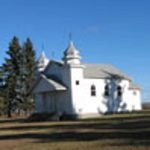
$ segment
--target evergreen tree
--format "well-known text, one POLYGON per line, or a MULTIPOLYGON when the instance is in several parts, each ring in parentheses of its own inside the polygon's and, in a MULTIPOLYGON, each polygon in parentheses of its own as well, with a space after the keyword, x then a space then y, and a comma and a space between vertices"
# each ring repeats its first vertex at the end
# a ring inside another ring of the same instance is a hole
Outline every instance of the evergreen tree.
POLYGON ((20 112, 20 110, 26 111, 31 110, 32 107, 33 109, 33 101, 31 101, 31 97, 29 97, 28 93, 34 79, 36 65, 35 56, 35 52, 31 41, 28 37, 27 39, 22 48, 19 43, 19 39, 17 37, 13 37, 13 38, 9 45, 9 50, 5 53, 7 53, 8 57, 5 61, 5 62, 0 69, 0 87, 3 94, 0 93, 4 101, 4 103, 0 103, 0 109, 2 109, 6 105, 5 109, 7 112, 8 117, 11 117, 12 112, 20 112))
POLYGON ((24 44, 24 50, 26 62, 26 67, 25 67, 26 69, 27 77, 28 83, 27 81, 28 85, 27 83, 28 89, 31 85, 31 84, 33 81, 35 77, 36 62, 35 57, 35 50, 33 49, 33 45, 30 39, 28 37, 26 41, 24 44))
POLYGON ((28 37, 27 39, 23 46, 22 50, 22 54, 21 71, 21 78, 22 86, 21 88, 22 92, 21 90, 22 97, 21 95, 22 99, 22 109, 26 111, 31 110, 33 107, 33 103, 31 99, 31 97, 29 97, 28 93, 31 86, 35 77, 35 71, 36 65, 35 56, 35 52, 33 48, 33 45, 30 39, 28 37))
POLYGON ((6 52, 8 56, 9 57, 5 59, 5 63, 2 65, 3 81, 5 85, 3 90, 5 91, 5 97, 7 109, 7 113, 8 117, 11 117, 12 111, 14 111, 17 107, 18 103, 18 99, 17 99, 19 91, 18 90, 17 84, 18 82, 18 77, 20 73, 20 59, 21 49, 18 38, 17 37, 13 37, 13 38, 9 45, 9 50, 6 52))
POLYGON ((0 115, 5 114, 6 109, 5 105, 6 107, 5 102, 5 91, 4 90, 5 86, 3 80, 3 75, 1 70, 1 66, 0 68, 0 115))

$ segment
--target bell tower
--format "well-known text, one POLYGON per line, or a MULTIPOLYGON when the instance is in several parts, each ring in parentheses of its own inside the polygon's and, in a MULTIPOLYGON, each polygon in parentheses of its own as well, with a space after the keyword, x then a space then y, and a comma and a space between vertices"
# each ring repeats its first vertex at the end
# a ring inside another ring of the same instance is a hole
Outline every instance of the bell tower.
POLYGON ((66 93, 67 94, 69 94, 65 97, 68 97, 68 101, 67 103, 68 105, 70 101, 70 106, 67 108, 72 108, 71 113, 75 114, 80 112, 79 111, 81 110, 82 106, 82 101, 81 99, 83 94, 82 91, 84 87, 83 86, 83 71, 85 66, 81 63, 81 57, 79 52, 74 46, 74 44, 72 40, 71 42, 70 40, 69 45, 64 52, 64 55, 62 60, 64 61, 64 65, 63 70, 64 68, 63 80, 66 85, 67 85, 68 89, 66 93))

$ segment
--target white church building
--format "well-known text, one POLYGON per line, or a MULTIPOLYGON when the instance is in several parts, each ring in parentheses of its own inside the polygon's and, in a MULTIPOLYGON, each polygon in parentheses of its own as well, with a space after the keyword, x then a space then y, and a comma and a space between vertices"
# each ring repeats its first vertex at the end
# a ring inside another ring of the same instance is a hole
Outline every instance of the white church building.
POLYGON ((48 60, 43 52, 38 62, 38 68, 39 72, 37 76, 36 80, 32 88, 32 93, 34 97, 36 113, 56 113, 76 116, 81 117, 93 117, 101 115, 107 113, 126 112, 136 111, 141 110, 141 97, 140 88, 135 84, 133 82, 130 77, 118 69, 111 65, 107 64, 94 64, 82 63, 80 54, 78 50, 74 46, 73 42, 71 41, 68 47, 64 52, 63 56, 62 61, 48 60))

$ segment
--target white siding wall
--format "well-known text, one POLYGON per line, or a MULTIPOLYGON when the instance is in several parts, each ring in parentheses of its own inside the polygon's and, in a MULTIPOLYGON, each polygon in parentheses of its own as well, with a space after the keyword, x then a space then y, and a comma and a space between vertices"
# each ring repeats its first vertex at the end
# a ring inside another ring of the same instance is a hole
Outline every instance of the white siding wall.
MULTIPOLYGON (((105 89, 104 88, 106 84, 106 81, 103 79, 84 79, 83 74, 83 69, 81 66, 80 68, 72 67, 71 72, 71 77, 72 83, 71 81, 72 95, 72 99, 75 110, 75 113, 80 114, 99 114, 104 113, 107 111, 111 111, 109 110, 108 109, 108 101, 112 101, 113 104, 114 102, 113 111, 126 111, 139 110, 141 109, 140 96, 140 91, 136 91, 137 93, 137 95, 133 95, 133 90, 132 92, 129 88, 129 81, 127 80, 123 80, 117 83, 118 86, 119 84, 122 88, 122 95, 120 99, 118 101, 116 94, 118 93, 114 92, 114 97, 116 96, 115 100, 110 97, 105 97, 104 94, 105 89), (95 85, 96 89, 96 96, 91 96, 91 86, 94 85, 95 85), (79 81, 79 85, 76 85, 76 81, 79 81)), ((114 91, 117 89, 113 89, 114 91)), ((117 88, 117 85, 116 87, 113 88, 117 88)))
POLYGON ((141 99, 141 95, 140 90, 136 89, 129 89, 128 92, 128 99, 127 103, 131 106, 128 108, 130 111, 134 110, 132 111, 137 110, 141 110, 142 108, 141 99))
POLYGON ((43 111, 43 106, 42 95, 40 93, 36 93, 38 94, 35 94, 34 98, 35 96, 35 107, 36 113, 43 113, 44 109, 43 111))
POLYGON ((67 65, 63 67, 62 72, 62 81, 65 85, 67 88, 67 90, 65 92, 61 93, 61 101, 64 101, 62 102, 62 106, 63 112, 61 113, 74 114, 74 105, 72 99, 72 94, 71 79, 71 72, 70 67, 71 66, 67 65))
POLYGON ((104 89, 104 80, 96 79, 86 79, 82 80, 78 80, 80 81, 80 84, 78 85, 75 84, 75 80, 74 79, 73 86, 73 98, 74 104, 76 108, 76 113, 86 114, 86 113, 90 114, 94 113, 103 113, 107 111, 107 108, 105 102, 105 98, 103 97, 104 89), (94 85, 95 85, 96 89, 96 94, 95 96, 91 96, 91 86, 94 85))

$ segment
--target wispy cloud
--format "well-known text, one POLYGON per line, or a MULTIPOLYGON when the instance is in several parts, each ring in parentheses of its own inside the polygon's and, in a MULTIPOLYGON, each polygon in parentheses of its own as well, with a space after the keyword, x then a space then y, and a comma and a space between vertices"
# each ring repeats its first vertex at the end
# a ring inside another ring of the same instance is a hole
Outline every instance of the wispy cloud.
POLYGON ((94 33, 98 33, 100 31, 98 26, 89 26, 87 29, 88 32, 94 33))

